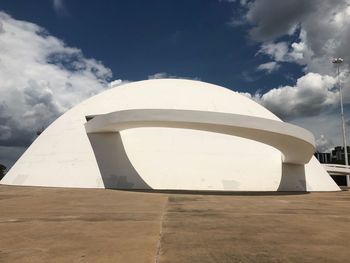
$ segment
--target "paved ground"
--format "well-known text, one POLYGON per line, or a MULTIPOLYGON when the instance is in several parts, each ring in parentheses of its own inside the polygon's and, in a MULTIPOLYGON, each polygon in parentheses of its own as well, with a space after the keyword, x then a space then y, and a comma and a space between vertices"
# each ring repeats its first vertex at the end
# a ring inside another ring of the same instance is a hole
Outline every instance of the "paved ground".
POLYGON ((158 243, 161 223, 161 217, 167 198, 156 194, 124 192, 109 190, 44 188, 36 187, 20 187, 0 186, 0 262, 153 262, 158 243))
POLYGON ((350 262, 350 192, 300 194, 296 195, 221 195, 150 193, 104 190, 0 186, 0 262, 161 262, 317 262, 350 262))

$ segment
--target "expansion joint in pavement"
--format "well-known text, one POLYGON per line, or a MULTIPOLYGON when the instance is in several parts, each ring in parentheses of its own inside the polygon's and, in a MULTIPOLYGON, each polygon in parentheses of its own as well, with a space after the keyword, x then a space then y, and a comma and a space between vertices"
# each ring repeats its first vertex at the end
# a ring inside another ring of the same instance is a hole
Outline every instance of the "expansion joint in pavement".
POLYGON ((161 243, 163 235, 163 227, 164 217, 166 213, 167 208, 169 200, 169 197, 167 197, 166 201, 163 208, 160 220, 160 226, 159 237, 157 245, 156 253, 155 258, 155 263, 159 263, 159 259, 161 251, 161 243))

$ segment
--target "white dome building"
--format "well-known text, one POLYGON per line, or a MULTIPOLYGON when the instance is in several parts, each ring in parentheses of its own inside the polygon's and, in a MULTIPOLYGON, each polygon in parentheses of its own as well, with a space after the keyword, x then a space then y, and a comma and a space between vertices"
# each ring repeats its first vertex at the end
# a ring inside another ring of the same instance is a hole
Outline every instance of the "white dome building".
POLYGON ((230 90, 214 85, 198 81, 174 79, 158 79, 131 83, 105 91, 81 103, 64 114, 55 121, 38 137, 1 181, 2 184, 15 185, 93 188, 179 190, 249 191, 339 191, 339 188, 320 164, 313 156, 314 150, 314 139, 311 133, 299 127, 283 122, 268 110, 250 99, 230 90))

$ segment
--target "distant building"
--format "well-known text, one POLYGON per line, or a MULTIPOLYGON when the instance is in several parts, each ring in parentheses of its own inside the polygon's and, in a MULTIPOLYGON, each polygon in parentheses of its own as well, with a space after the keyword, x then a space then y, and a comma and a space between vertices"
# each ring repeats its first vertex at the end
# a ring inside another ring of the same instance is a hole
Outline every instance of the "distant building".
POLYGON ((332 158, 331 153, 325 153, 317 152, 313 155, 319 160, 320 163, 332 163, 332 158))
MULTIPOLYGON (((345 160, 344 147, 338 146, 336 146, 332 152, 332 159, 333 163, 344 164, 345 164, 345 160)), ((348 146, 347 145, 348 157, 349 161, 350 159, 350 154, 349 156, 350 147, 348 146)))
MULTIPOLYGON (((321 163, 325 163, 325 164, 329 163, 338 164, 345 164, 345 160, 344 155, 345 157, 344 151, 344 147, 340 146, 336 146, 331 152, 331 153, 316 152, 314 155, 319 161, 321 163)), ((350 161, 350 147, 348 146, 347 145, 348 154, 348 158, 350 161)))
MULTIPOLYGON (((343 165, 345 164, 345 160, 344 147, 341 146, 337 146, 329 153, 316 152, 314 155, 319 161, 320 163, 327 164, 334 164, 343 165)), ((340 186, 345 186, 347 185, 346 178, 346 174, 335 171, 330 170, 328 171, 335 182, 340 186)), ((350 148, 349 146, 347 147, 348 153, 348 158, 350 161, 350 156, 349 151, 350 153, 350 148)))

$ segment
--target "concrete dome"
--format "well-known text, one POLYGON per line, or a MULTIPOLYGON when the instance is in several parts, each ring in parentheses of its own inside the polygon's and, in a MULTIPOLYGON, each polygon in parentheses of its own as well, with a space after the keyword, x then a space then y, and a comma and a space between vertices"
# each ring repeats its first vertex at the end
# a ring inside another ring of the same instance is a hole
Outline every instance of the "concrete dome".
POLYGON ((283 163, 279 149, 261 141, 223 133, 188 128, 160 127, 138 127, 112 132, 93 133, 89 134, 84 126, 87 122, 87 116, 100 116, 114 112, 149 109, 158 110, 184 110, 208 113, 229 114, 240 116, 254 117, 284 124, 279 118, 265 108, 248 98, 230 90, 214 85, 198 81, 175 79, 158 79, 130 83, 103 92, 81 103, 64 114, 55 121, 38 137, 1 181, 1 184, 97 188, 138 189, 210 190, 243 191, 336 191, 338 187, 314 157, 305 164, 295 163, 283 163))

